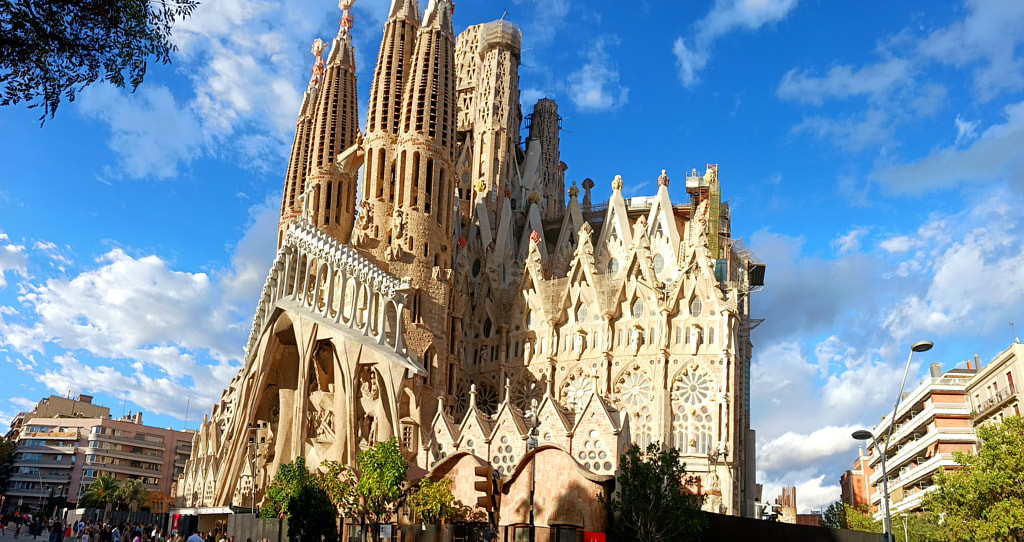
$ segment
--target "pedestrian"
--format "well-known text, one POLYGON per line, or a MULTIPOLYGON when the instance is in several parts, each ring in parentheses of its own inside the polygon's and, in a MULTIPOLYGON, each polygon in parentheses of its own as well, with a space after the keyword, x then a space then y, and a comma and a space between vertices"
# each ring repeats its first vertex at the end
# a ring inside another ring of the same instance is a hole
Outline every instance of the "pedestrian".
POLYGON ((16 525, 14 537, 16 539, 18 538, 21 530, 21 523, 17 523, 16 525))

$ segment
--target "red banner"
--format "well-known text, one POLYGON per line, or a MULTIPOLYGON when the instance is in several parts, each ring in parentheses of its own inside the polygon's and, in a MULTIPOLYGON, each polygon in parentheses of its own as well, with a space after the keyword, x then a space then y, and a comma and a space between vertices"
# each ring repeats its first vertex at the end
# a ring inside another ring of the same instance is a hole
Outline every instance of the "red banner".
POLYGON ((584 532, 584 542, 605 542, 605 533, 593 532, 584 532))
POLYGON ((172 523, 171 528, 172 530, 176 530, 178 529, 179 521, 179 514, 174 514, 172 518, 172 523))

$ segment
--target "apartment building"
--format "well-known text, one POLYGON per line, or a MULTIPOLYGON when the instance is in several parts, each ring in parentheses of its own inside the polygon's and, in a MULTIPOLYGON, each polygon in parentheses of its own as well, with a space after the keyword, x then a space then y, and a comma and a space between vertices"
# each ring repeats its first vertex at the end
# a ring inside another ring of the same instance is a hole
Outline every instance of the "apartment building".
POLYGON ((871 514, 878 510, 870 504, 870 496, 872 489, 869 479, 874 471, 869 462, 869 456, 865 455, 863 447, 858 447, 858 458, 854 461, 852 469, 846 471, 840 478, 841 501, 857 509, 868 508, 871 514))
MULTIPOLYGON (((915 389, 905 395, 895 416, 896 421, 887 451, 886 465, 891 512, 894 516, 900 513, 920 510, 923 496, 933 488, 932 477, 939 469, 951 469, 958 465, 953 458, 953 451, 971 452, 974 448, 975 436, 971 424, 971 410, 965 391, 969 381, 976 371, 970 365, 965 369, 952 369, 943 374, 939 364, 932 364, 929 375, 915 389)), ((874 442, 869 442, 867 463, 872 471, 868 476, 871 494, 869 500, 876 519, 881 518, 882 476, 880 456, 874 449, 874 442)), ((883 437, 888 428, 892 414, 885 415, 872 432, 878 437, 883 437)))
POLYGON ((9 429, 5 436, 9 439, 16 440, 20 437, 21 430, 26 420, 33 418, 79 417, 90 418, 109 418, 109 408, 92 403, 93 396, 81 394, 74 398, 51 395, 39 401, 31 412, 20 412, 11 420, 9 429))
POLYGON ((20 503, 38 508, 55 498, 76 504, 91 482, 105 474, 113 475, 116 480, 140 479, 151 492, 167 495, 172 494, 172 483, 184 471, 185 463, 191 453, 193 432, 144 426, 140 414, 116 420, 105 418, 52 418, 34 417, 23 420, 11 475, 5 495, 8 507, 20 503))
POLYGON ((1018 386, 1024 376, 1024 346, 1016 341, 983 368, 979 367, 977 373, 968 384, 966 390, 970 406, 972 424, 976 427, 993 421, 1000 422, 1007 416, 1020 415, 1020 391, 1018 386))

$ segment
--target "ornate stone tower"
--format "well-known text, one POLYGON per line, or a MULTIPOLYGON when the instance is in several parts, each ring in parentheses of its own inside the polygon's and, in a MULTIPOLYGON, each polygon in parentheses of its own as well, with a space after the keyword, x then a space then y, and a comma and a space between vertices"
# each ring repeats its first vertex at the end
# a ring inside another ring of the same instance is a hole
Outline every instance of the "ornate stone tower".
POLYGON ((315 58, 311 77, 304 95, 296 123, 296 128, 283 190, 277 245, 279 249, 283 241, 284 234, 290 222, 301 215, 301 201, 309 165, 309 146, 319 87, 324 70, 322 55, 324 45, 322 40, 318 39, 313 42, 312 53, 315 58))
POLYGON ((359 161, 347 156, 344 163, 337 163, 340 154, 359 141, 356 83, 354 51, 350 34, 352 16, 349 11, 353 0, 343 0, 340 4, 343 10, 339 31, 332 43, 324 75, 317 98, 316 111, 312 123, 309 157, 309 185, 313 188, 312 201, 307 201, 315 225, 343 243, 349 241, 355 214, 355 200, 359 161))
POLYGON ((550 219, 562 217, 565 212, 564 196, 565 192, 564 173, 567 168, 565 164, 559 160, 559 133, 561 121, 555 101, 547 98, 538 101, 530 117, 529 140, 537 140, 542 150, 539 167, 539 184, 536 188, 540 195, 543 218, 550 219))
POLYGON ((498 217, 506 197, 515 197, 513 190, 516 178, 515 152, 521 120, 519 101, 518 71, 522 37, 517 25, 503 20, 468 27, 459 37, 456 52, 458 67, 459 130, 470 132, 472 136, 465 142, 472 147, 467 150, 474 158, 469 171, 460 181, 462 196, 468 203, 459 209, 468 216, 471 193, 482 193, 484 203, 490 215, 489 226, 497 229, 498 217))
POLYGON ((394 152, 399 133, 403 98, 419 25, 418 3, 414 0, 392 0, 382 39, 370 92, 365 144, 366 154, 360 215, 357 227, 362 231, 355 243, 378 265, 384 264, 384 252, 390 245, 387 232, 391 227, 391 218, 396 196, 396 172, 394 168, 394 152))
POLYGON ((333 42, 325 65, 321 57, 325 44, 319 39, 314 42, 312 52, 316 58, 312 77, 301 106, 282 198, 282 208, 278 240, 280 247, 288 223, 301 216, 339 241, 347 242, 351 234, 355 213, 355 192, 362 152, 359 147, 358 117, 354 52, 350 34, 353 19, 349 11, 353 0, 341 0, 343 12, 339 31, 333 42))
MULTIPOLYGON (((406 91, 403 97, 399 134, 393 157, 397 181, 390 236, 391 246, 384 254, 392 275, 410 277, 415 290, 405 339, 410 348, 420 353, 429 374, 425 384, 432 388, 439 387, 444 380, 436 352, 445 350, 447 332, 450 253, 454 189, 454 160, 456 124, 454 37, 451 18, 452 6, 448 0, 431 0, 426 9, 414 48, 406 91)), ((420 402, 433 409, 434 403, 420 402)))

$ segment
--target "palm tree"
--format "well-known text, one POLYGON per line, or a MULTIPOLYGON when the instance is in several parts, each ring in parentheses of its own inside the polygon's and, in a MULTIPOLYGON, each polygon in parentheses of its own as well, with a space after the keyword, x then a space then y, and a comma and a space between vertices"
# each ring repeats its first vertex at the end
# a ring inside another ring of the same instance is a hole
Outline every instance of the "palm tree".
POLYGON ((112 475, 107 474, 99 477, 89 485, 81 500, 81 504, 87 507, 102 508, 113 502, 114 496, 118 488, 118 484, 112 475))
POLYGON ((148 501, 149 492, 145 487, 142 481, 137 479, 124 479, 118 486, 113 499, 121 506, 126 506, 130 509, 136 510, 148 501))

